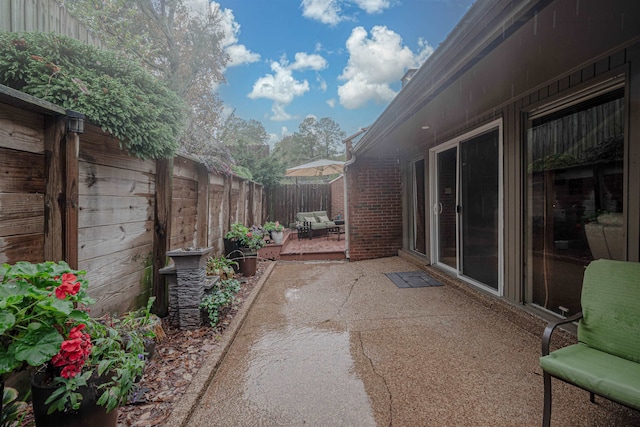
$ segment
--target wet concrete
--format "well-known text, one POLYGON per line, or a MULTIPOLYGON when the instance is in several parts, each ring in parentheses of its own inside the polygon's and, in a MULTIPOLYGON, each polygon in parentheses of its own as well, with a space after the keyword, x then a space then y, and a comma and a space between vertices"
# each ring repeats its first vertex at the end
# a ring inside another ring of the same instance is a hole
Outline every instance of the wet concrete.
MULTIPOLYGON (((542 376, 538 364, 540 337, 524 330, 489 308, 451 286, 401 289, 395 286, 383 273, 416 270, 400 257, 354 263, 278 264, 265 284, 215 375, 183 425, 198 426, 287 426, 291 425, 342 426, 539 426, 542 414, 542 376)), ((640 425, 640 414, 603 399, 596 405, 589 404, 588 393, 554 381, 553 426, 611 426, 640 425)))

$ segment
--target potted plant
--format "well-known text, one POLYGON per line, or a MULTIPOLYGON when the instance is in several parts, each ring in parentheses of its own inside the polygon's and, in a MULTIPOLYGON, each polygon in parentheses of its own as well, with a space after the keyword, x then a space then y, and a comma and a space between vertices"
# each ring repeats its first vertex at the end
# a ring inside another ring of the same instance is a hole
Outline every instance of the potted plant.
POLYGON ((0 427, 7 427, 17 425, 24 425, 22 424, 28 405, 24 402, 18 400, 18 391, 12 387, 4 387, 3 390, 2 406, 0 408, 0 427))
POLYGON ((242 240, 250 230, 245 226, 241 223, 236 222, 236 223, 231 224, 230 229, 224 236, 225 252, 224 256, 232 258, 238 255, 233 253, 238 250, 242 244, 242 240))
POLYGON ((89 317, 87 307, 94 301, 87 296, 87 282, 84 271, 73 270, 64 262, 46 262, 38 264, 19 262, 13 265, 3 264, 0 268, 0 328, 0 375, 19 370, 27 365, 38 367, 31 380, 36 426, 47 425, 65 426, 70 425, 115 425, 117 418, 117 407, 128 399, 129 394, 144 367, 144 349, 142 338, 136 333, 131 333, 126 343, 116 328, 89 317))
POLYGON ((245 276, 250 276, 255 275, 257 268, 257 254, 258 250, 266 245, 264 238, 264 231, 261 227, 252 226, 244 236, 240 240, 242 255, 242 257, 238 259, 241 273, 245 276))
POLYGON ((209 257, 207 261, 206 268, 206 274, 209 276, 219 276, 221 280, 232 279, 235 275, 235 270, 238 266, 238 264, 235 260, 228 259, 223 255, 217 257, 209 257))
POLYGON ((155 301, 155 297, 149 297, 146 307, 130 311, 117 320, 115 326, 123 335, 126 341, 131 332, 135 332, 141 336, 143 340, 145 352, 147 355, 147 360, 151 360, 155 351, 156 343, 161 341, 166 337, 161 320, 157 315, 151 313, 151 309, 155 301))
POLYGON ((282 244, 284 233, 284 227, 277 221, 273 222, 266 222, 263 226, 264 230, 270 233, 271 238, 275 244, 282 244))

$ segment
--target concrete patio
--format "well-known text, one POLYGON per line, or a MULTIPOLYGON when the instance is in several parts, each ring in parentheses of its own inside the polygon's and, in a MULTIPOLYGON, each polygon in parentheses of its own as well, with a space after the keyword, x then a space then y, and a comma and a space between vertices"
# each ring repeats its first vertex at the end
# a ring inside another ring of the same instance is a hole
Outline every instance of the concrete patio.
MULTIPOLYGON (((398 257, 350 263, 313 262, 280 262, 272 270, 252 304, 248 301, 244 323, 237 321, 238 332, 226 351, 212 356, 187 395, 168 425, 207 426, 211 425, 242 426, 253 425, 376 426, 539 426, 542 418, 542 377, 538 362, 542 322, 526 314, 520 322, 472 296, 441 275, 435 275, 445 286, 412 288, 398 288, 384 273, 418 270, 414 265, 398 257)), ((589 403, 588 393, 554 380, 553 426, 640 426, 640 414, 599 397, 594 405, 589 403)))

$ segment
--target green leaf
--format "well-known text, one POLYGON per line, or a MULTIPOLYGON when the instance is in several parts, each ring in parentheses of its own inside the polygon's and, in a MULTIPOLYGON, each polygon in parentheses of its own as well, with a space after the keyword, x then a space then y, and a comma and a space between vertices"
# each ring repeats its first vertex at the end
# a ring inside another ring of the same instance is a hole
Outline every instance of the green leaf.
POLYGON ((60 351, 60 347, 63 340, 62 336, 54 327, 43 326, 42 327, 28 331, 25 336, 15 342, 15 356, 17 360, 26 362, 32 366, 38 366, 43 364, 49 360, 60 351))
POLYGON ((13 313, 7 311, 4 311, 0 312, 0 335, 4 334, 8 329, 12 328, 15 324, 16 319, 13 313))
POLYGON ((68 315, 68 319, 75 322, 81 322, 87 320, 89 317, 88 313, 84 311, 78 310, 74 310, 68 315))
POLYGON ((65 317, 71 314, 74 310, 73 302, 65 299, 51 298, 50 299, 44 300, 38 302, 38 307, 44 310, 54 313, 62 313, 65 317))
POLYGON ((16 360, 14 351, 11 347, 8 349, 0 348, 0 375, 6 373, 12 372, 12 371, 20 366, 21 362, 16 360))

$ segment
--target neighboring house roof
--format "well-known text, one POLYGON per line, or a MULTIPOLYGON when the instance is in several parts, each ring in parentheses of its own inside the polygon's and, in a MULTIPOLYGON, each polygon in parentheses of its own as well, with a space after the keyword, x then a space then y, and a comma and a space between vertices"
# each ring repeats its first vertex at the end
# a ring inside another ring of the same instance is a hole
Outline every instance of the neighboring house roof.
MULTIPOLYGON (((384 111, 370 127, 354 149, 355 154, 361 154, 384 141, 395 131, 409 120, 414 120, 419 114, 420 110, 461 75, 498 46, 539 11, 551 2, 550 0, 477 0, 452 31, 412 77, 384 111)), ((425 137, 418 132, 413 135, 402 134, 404 144, 413 144, 425 137)))

